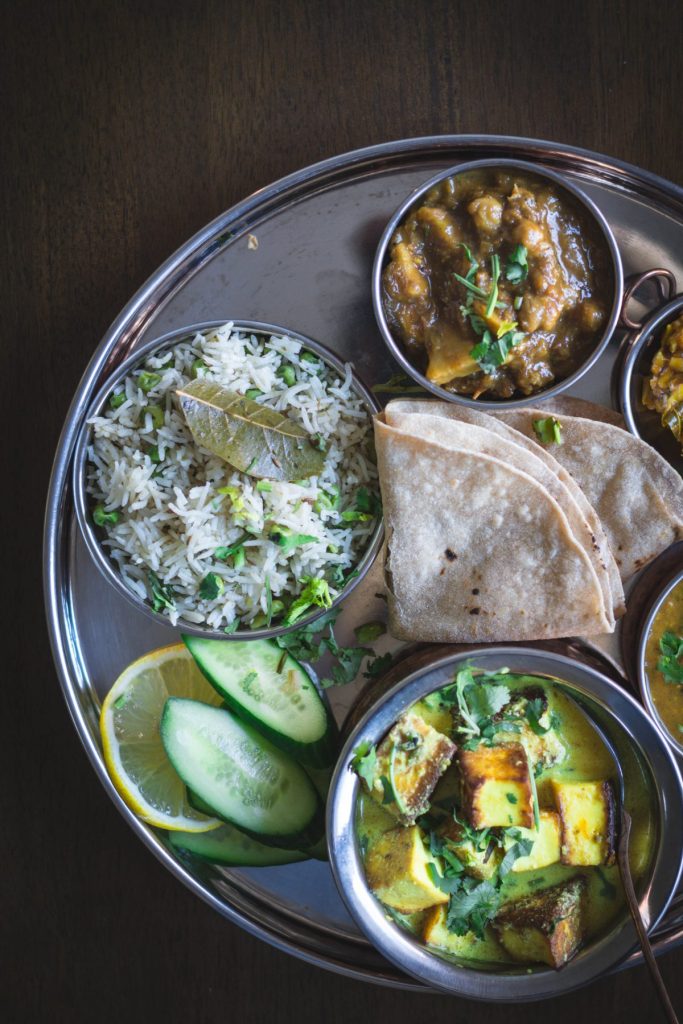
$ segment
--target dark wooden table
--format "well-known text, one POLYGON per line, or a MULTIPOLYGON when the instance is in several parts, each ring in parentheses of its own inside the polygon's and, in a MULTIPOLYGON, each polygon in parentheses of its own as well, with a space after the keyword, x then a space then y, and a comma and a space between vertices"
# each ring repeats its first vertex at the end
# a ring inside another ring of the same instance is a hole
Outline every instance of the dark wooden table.
MULTIPOLYGON (((169 0, 20 2, 2 4, 2 246, 4 254, 2 317, 4 456, 4 617, 3 812, 0 839, 3 896, 0 1019, 7 1022, 241 1021, 258 1022, 405 1020, 519 1022, 542 1018, 549 1006, 504 1008, 394 992, 340 978, 276 952, 226 922, 179 885, 138 842, 103 794, 68 718, 53 667, 43 619, 40 561, 42 516, 49 469, 63 418, 85 364, 113 317, 147 276, 185 239, 226 207, 275 178, 336 152, 403 136, 448 132, 520 133, 577 144, 618 156, 683 182, 681 3, 554 2, 550 0, 477 3, 374 0, 335 3, 245 0, 179 4, 169 0)), ((552 1006, 553 1021, 636 1021, 656 1012, 647 974, 640 968, 603 981, 552 1006)), ((679 1008, 683 1009, 683 951, 664 958, 662 968, 679 1008)))

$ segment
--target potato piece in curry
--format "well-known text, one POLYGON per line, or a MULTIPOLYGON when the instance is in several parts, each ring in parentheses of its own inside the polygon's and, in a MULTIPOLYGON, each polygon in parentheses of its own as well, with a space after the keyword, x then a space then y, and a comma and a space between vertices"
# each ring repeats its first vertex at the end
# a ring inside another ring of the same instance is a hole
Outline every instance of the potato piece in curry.
POLYGON ((447 178, 433 187, 400 224, 391 240, 390 259, 383 272, 383 302, 388 325, 416 367, 430 380, 450 391, 475 397, 485 394, 504 399, 516 394, 531 395, 572 374, 585 361, 607 325, 614 291, 613 269, 606 241, 589 215, 572 196, 553 181, 511 169, 482 168, 447 178))

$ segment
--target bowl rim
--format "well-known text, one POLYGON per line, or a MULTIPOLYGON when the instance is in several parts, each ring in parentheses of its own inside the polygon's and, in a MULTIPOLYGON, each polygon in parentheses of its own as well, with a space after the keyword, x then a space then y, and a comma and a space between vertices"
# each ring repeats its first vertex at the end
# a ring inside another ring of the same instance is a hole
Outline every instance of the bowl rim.
POLYGON ((636 366, 648 344, 657 340, 654 336, 664 326, 683 311, 683 293, 679 293, 665 303, 656 307, 646 317, 636 332, 632 331, 624 337, 622 344, 625 354, 622 360, 617 360, 615 367, 618 377, 616 392, 617 401, 629 431, 641 440, 645 440, 640 432, 637 414, 631 399, 631 387, 636 366))
POLYGON ((613 232, 600 208, 582 189, 557 172, 524 160, 487 158, 460 163, 438 173, 412 191, 398 207, 386 225, 376 249, 371 276, 373 309, 378 328, 391 355, 413 380, 437 397, 458 404, 486 410, 501 410, 529 406, 562 393, 577 383, 594 365, 606 349, 618 324, 623 300, 624 279, 621 255, 613 232), (382 299, 382 275, 390 241, 399 223, 424 194, 446 178, 486 167, 513 167, 542 178, 547 178, 570 193, 594 220, 604 239, 611 259, 614 279, 614 291, 609 319, 596 345, 584 361, 571 375, 556 383, 531 395, 507 399, 475 399, 448 391, 427 379, 410 361, 391 331, 385 316, 382 299))
POLYGON ((661 586, 656 589, 638 626, 638 639, 636 667, 638 687, 644 703, 650 716, 666 741, 679 757, 683 759, 683 742, 677 740, 665 724, 654 702, 651 690, 651 686, 646 667, 646 649, 655 619, 665 601, 676 587, 683 584, 683 569, 679 569, 669 576, 661 586))
POLYGON ((496 972, 458 965, 433 953, 397 925, 391 924, 365 881, 355 829, 355 811, 360 782, 350 769, 351 754, 360 741, 378 742, 407 707, 425 694, 447 683, 458 666, 469 663, 478 668, 494 670, 504 665, 512 670, 550 676, 594 702, 625 734, 649 772, 658 807, 658 836, 646 885, 640 897, 641 909, 651 930, 665 913, 681 879, 683 862, 677 854, 683 844, 683 785, 677 761, 663 736, 635 698, 603 674, 573 658, 528 647, 498 645, 485 651, 455 653, 437 658, 431 665, 418 669, 392 687, 361 719, 345 741, 330 787, 327 815, 327 833, 331 867, 338 889, 356 923, 380 952, 397 966, 438 990, 474 999, 503 1002, 534 1001, 572 991, 592 981, 624 960, 639 943, 629 915, 624 913, 609 931, 595 940, 560 971, 541 966, 528 973, 524 965, 496 972))
MULTIPOLYGON (((104 578, 135 608, 157 623, 176 629, 187 635, 224 640, 248 640, 271 639, 307 626, 339 606, 368 573, 381 549, 384 535, 384 520, 381 514, 357 567, 357 575, 350 579, 328 608, 319 608, 291 624, 246 630, 239 630, 227 635, 223 630, 192 623, 180 617, 174 627, 167 616, 154 611, 148 602, 144 601, 128 588, 100 542, 88 511, 88 499, 85 474, 91 429, 89 420, 101 412, 112 390, 150 355, 179 343, 186 338, 190 341, 195 334, 209 332, 230 323, 236 331, 267 336, 284 336, 298 341, 343 376, 347 364, 320 342, 296 331, 266 322, 223 318, 219 320, 202 321, 174 329, 137 347, 102 381, 90 403, 75 441, 72 468, 72 485, 76 517, 88 551, 104 578)), ((381 407, 352 364, 352 388, 364 403, 371 419, 381 411, 381 407)))

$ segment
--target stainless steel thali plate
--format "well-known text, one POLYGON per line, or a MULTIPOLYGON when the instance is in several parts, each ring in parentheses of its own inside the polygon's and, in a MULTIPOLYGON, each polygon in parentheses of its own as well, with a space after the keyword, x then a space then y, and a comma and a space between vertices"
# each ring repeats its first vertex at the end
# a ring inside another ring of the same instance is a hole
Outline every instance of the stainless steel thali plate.
MULTIPOLYGON (((270 869, 221 869, 178 860, 158 833, 144 825, 126 808, 110 783, 102 760, 98 728, 99 702, 119 673, 133 658, 178 638, 174 628, 150 622, 109 586, 93 563, 76 526, 69 478, 74 442, 98 383, 136 347, 175 328, 205 320, 242 319, 275 323, 316 338, 353 364, 369 385, 383 381, 396 371, 375 326, 370 295, 370 274, 375 247, 389 216, 407 194, 435 173, 459 162, 495 156, 524 159, 557 170, 579 183, 602 210, 617 238, 626 275, 661 265, 683 280, 683 189, 639 169, 587 151, 529 139, 485 136, 439 136, 399 141, 355 151, 309 167, 258 192, 214 220, 166 261, 124 308, 94 352, 70 408, 57 451, 47 507, 44 554, 47 618, 59 677, 73 721, 102 784, 132 828, 170 871, 224 916, 281 949, 342 974, 400 988, 421 988, 372 949, 347 915, 327 865, 316 861, 270 869)), ((383 616, 380 567, 378 563, 350 597, 339 620, 339 637, 350 641, 354 624, 383 616)), ((610 371, 618 350, 619 333, 604 356, 571 393, 610 405, 610 371)), ((683 894, 678 896, 656 933, 655 947, 660 953, 683 942, 683 894)), ((341 719, 353 701, 360 683, 331 695, 336 715, 341 719)))

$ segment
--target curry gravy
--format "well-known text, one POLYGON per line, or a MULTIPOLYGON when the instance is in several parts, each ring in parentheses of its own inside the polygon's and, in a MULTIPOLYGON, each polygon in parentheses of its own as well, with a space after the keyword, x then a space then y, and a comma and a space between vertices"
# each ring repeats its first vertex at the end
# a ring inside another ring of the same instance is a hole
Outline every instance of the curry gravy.
MULTIPOLYGON (((578 707, 555 687, 545 686, 551 710, 560 719, 555 731, 568 750, 564 762, 545 770, 536 778, 540 809, 554 807, 550 783, 551 778, 575 781, 608 779, 614 776, 613 762, 609 751, 578 707)), ((503 879, 501 891, 504 901, 540 891, 582 873, 589 883, 584 902, 585 940, 603 933, 624 908, 624 896, 620 881, 618 866, 591 868, 554 864, 541 869, 517 873, 511 872, 503 879)), ((626 805, 633 819, 630 849, 631 866, 635 884, 648 867, 654 845, 656 824, 650 804, 647 781, 640 763, 629 744, 623 742, 618 748, 625 779, 626 805)), ((357 806, 357 832, 361 849, 366 849, 383 833, 397 826, 396 820, 362 791, 357 806)), ((480 940, 470 933, 466 936, 467 959, 486 962, 508 962, 509 958, 498 942, 492 928, 487 927, 485 940, 480 940)), ((427 911, 410 915, 397 915, 387 909, 387 914, 420 938, 427 911)), ((415 712, 430 718, 434 728, 447 727, 446 711, 432 711, 418 701, 415 712)), ((435 800, 454 793, 453 781, 448 771, 433 794, 435 800)))

